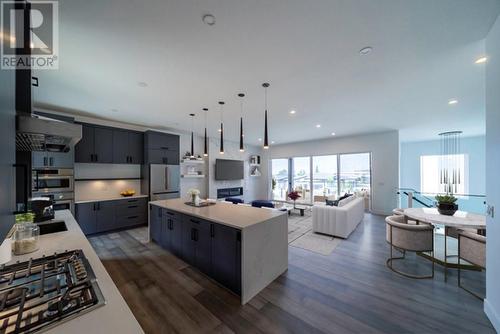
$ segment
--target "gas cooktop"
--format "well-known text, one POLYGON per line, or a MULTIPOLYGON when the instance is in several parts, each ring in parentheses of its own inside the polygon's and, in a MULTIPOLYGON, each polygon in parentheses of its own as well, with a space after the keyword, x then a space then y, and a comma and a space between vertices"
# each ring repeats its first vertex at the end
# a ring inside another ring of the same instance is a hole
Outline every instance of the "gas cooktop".
POLYGON ((97 284, 95 276, 82 250, 73 250, 60 253, 6 266, 1 266, 0 271, 0 333, 33 333, 45 330, 105 304, 104 298, 97 284))

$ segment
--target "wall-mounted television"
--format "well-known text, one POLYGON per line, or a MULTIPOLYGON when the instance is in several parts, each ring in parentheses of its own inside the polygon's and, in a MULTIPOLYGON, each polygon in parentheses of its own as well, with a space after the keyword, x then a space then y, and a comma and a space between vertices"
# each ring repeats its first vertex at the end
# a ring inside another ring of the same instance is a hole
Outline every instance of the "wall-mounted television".
POLYGON ((244 161, 240 160, 216 159, 215 168, 215 180, 239 180, 244 179, 244 161))

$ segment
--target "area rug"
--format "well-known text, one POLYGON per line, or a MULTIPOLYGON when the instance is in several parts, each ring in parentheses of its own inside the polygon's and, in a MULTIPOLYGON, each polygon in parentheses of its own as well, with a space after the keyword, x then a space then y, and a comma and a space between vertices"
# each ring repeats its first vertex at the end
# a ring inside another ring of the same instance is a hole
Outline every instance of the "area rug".
POLYGON ((330 255, 341 242, 342 239, 316 233, 312 232, 312 218, 310 212, 306 212, 306 215, 302 217, 297 215, 290 216, 288 222, 288 241, 290 246, 303 249, 326 256, 330 255))

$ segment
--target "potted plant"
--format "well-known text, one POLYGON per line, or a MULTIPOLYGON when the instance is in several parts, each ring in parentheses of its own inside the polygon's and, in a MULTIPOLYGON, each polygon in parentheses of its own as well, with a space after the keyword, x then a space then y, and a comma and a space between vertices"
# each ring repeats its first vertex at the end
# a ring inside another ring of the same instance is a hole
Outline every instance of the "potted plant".
POLYGON ((301 196, 298 191, 293 191, 288 194, 288 198, 290 198, 294 203, 293 207, 295 208, 296 200, 300 198, 301 196))
POLYGON ((450 216, 454 215, 457 210, 458 210, 458 205, 455 203, 458 199, 451 194, 447 194, 445 195, 439 195, 435 196, 435 198, 438 204, 437 205, 438 212, 441 214, 450 216))
POLYGON ((191 199, 191 203, 196 206, 199 206, 200 202, 200 196, 199 198, 200 192, 198 189, 189 189, 188 192, 188 197, 189 195, 191 199))

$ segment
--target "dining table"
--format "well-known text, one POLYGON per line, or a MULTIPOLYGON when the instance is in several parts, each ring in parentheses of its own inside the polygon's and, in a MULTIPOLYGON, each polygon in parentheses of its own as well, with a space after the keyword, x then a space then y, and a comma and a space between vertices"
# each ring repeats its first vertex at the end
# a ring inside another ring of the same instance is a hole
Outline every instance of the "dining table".
MULTIPOLYGON (((444 267, 445 281, 447 278, 447 268, 458 268, 458 240, 453 236, 449 236, 449 230, 472 229, 482 234, 486 231, 486 216, 484 215, 457 210, 453 215, 446 215, 440 214, 437 208, 406 208, 403 212, 407 219, 422 223, 432 224, 436 227, 435 232, 435 240, 443 238, 443 243, 435 242, 435 250, 431 253, 424 252, 418 254, 444 267), (449 248, 451 247, 452 255, 449 255, 449 248)), ((475 266, 463 262, 459 267, 467 269, 475 269, 475 266)))

